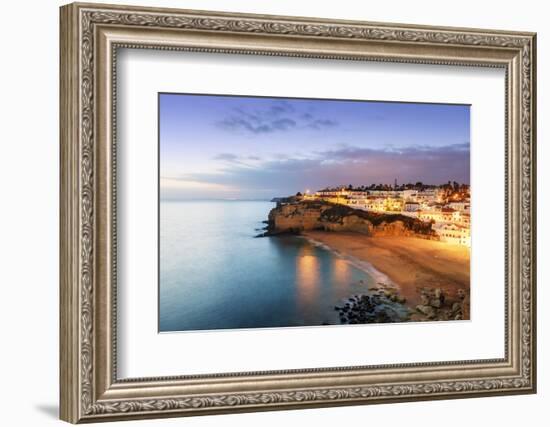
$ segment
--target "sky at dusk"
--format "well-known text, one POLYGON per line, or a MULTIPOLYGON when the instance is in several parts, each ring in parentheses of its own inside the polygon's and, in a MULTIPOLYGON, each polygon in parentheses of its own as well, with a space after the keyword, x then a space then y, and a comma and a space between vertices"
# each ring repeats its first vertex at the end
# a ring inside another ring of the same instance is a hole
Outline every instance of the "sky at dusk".
POLYGON ((460 105, 276 98, 172 94, 159 94, 161 199, 269 199, 307 190, 314 191, 330 186, 347 185, 393 184, 395 179, 400 183, 421 181, 427 184, 442 184, 450 180, 470 184, 470 106, 460 105))

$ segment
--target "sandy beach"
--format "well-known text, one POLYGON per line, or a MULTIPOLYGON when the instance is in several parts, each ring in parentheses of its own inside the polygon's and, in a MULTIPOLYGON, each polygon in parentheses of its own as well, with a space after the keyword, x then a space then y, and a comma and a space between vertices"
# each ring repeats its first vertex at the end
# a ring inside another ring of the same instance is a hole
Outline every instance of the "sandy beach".
POLYGON ((461 246, 435 241, 409 237, 370 237, 355 233, 336 233, 317 231, 303 232, 304 236, 326 245, 344 255, 351 256, 363 261, 369 262, 374 268, 388 276, 394 284, 398 286, 400 292, 407 300, 407 305, 413 307, 420 303, 420 289, 425 287, 442 289, 448 296, 455 296, 460 289, 469 293, 470 277, 470 254, 468 248, 461 246))

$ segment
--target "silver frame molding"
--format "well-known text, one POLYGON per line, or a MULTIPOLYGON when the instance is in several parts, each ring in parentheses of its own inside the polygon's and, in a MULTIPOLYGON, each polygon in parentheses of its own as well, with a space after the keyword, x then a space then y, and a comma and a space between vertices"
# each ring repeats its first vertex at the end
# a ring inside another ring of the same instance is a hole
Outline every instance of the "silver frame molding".
POLYGON ((536 258, 535 81, 536 37, 534 33, 345 21, 76 3, 61 7, 60 67, 61 209, 60 228, 60 418, 71 423, 267 410, 529 393, 536 392, 536 258), (161 378, 117 379, 116 363, 116 60, 118 48, 153 49, 306 57, 330 59, 500 67, 506 70, 506 141, 502 148, 506 150, 506 219, 505 348, 503 359, 374 366, 360 366, 161 378))

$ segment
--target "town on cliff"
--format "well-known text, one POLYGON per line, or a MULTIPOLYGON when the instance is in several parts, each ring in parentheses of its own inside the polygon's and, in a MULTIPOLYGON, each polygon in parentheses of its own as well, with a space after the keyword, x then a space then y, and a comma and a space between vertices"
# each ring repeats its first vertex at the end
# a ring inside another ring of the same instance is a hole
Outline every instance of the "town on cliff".
POLYGON ((291 196, 272 199, 278 204, 269 213, 265 235, 272 235, 284 233, 296 233, 312 230, 357 232, 373 236, 412 236, 441 241, 451 244, 470 247, 470 186, 451 181, 442 185, 426 185, 420 182, 413 184, 375 185, 355 187, 351 185, 328 188, 313 192, 306 190, 291 196))

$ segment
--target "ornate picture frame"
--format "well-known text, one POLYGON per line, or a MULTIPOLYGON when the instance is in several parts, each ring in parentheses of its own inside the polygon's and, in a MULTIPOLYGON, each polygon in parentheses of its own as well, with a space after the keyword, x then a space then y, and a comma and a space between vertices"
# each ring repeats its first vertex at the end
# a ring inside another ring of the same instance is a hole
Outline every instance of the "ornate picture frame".
POLYGON ((529 393, 536 392, 536 145, 536 35, 531 33, 360 22, 77 3, 61 7, 60 133, 61 137, 60 348, 61 419, 73 423, 298 408, 529 393), (505 358, 499 359, 311 369, 120 380, 117 376, 116 291, 117 263, 116 204, 116 61, 118 48, 173 50, 260 55, 399 62, 405 63, 484 66, 504 68, 506 75, 506 177, 506 256, 505 358))

